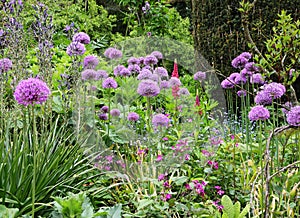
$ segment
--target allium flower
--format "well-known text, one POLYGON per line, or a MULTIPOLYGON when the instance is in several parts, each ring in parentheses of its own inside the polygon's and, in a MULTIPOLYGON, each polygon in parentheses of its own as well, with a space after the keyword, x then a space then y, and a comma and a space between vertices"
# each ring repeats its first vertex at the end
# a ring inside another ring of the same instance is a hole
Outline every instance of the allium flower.
POLYGON ((122 71, 125 67, 126 69, 126 67, 122 65, 119 65, 115 67, 114 70, 114 75, 116 76, 120 76, 121 69, 122 71))
POLYGON ((101 109, 102 112, 104 113, 108 113, 109 109, 109 107, 107 106, 103 106, 101 109))
POLYGON ((170 86, 173 87, 177 86, 181 86, 181 82, 180 79, 179 79, 175 77, 171 77, 169 81, 170 86))
POLYGON ((137 113, 133 112, 129 112, 127 117, 128 121, 130 121, 137 122, 135 121, 139 120, 139 115, 137 113))
POLYGON ((111 116, 115 117, 119 117, 120 115, 120 110, 118 109, 112 109, 110 112, 111 116))
POLYGON ((92 69, 88 69, 84 70, 81 74, 82 78, 82 80, 86 81, 99 80, 99 79, 98 75, 96 71, 92 69))
POLYGON ((110 59, 117 59, 122 57, 122 51, 119 50, 115 48, 109 47, 111 48, 106 49, 104 53, 104 56, 110 59))
POLYGON ((294 105, 290 102, 287 102, 283 105, 285 106, 281 109, 284 114, 286 114, 290 111, 293 106, 294 105))
POLYGON ((140 65, 144 65, 144 57, 140 57, 138 58, 139 62, 138 64, 140 65))
POLYGON ((100 120, 108 120, 108 115, 105 113, 101 114, 98 115, 98 116, 100 120))
POLYGON ((96 67, 99 63, 99 61, 97 57, 92 55, 89 55, 85 57, 83 62, 84 68, 86 68, 95 69, 96 67))
POLYGON ((266 120, 270 118, 270 114, 268 110, 268 109, 263 106, 259 105, 252 107, 248 115, 248 116, 251 121, 266 120))
POLYGON ((154 72, 159 75, 159 76, 163 78, 164 77, 168 78, 166 77, 168 77, 168 73, 166 69, 163 67, 157 67, 154 72))
POLYGON ((159 82, 160 77, 159 76, 158 74, 152 74, 150 78, 148 78, 154 81, 159 82))
POLYGON ((127 62, 129 65, 139 64, 139 59, 134 57, 130 57, 127 62))
POLYGON ((108 73, 104 70, 100 70, 96 71, 98 81, 100 78, 100 80, 108 78, 108 73))
POLYGON ((67 47, 67 51, 66 52, 69 56, 73 56, 82 55, 84 54, 86 50, 84 44, 83 44, 79 42, 71 42, 71 44, 67 47))
POLYGON ((140 71, 141 70, 139 65, 137 64, 132 64, 128 66, 128 70, 132 73, 139 73, 140 71))
POLYGON ((14 97, 17 102, 25 106, 44 103, 48 98, 50 94, 50 91, 46 83, 39 79, 35 78, 30 78, 26 80, 22 80, 17 86, 14 93, 14 97))
POLYGON ((144 60, 144 64, 147 65, 153 65, 157 64, 158 60, 154 55, 149 55, 145 57, 144 60))
POLYGON ((247 52, 244 52, 239 55, 240 56, 246 58, 248 60, 252 58, 252 57, 251 53, 247 52))
POLYGON ((271 97, 274 99, 281 98, 279 97, 283 96, 286 91, 286 90, 285 86, 279 83, 273 82, 269 84, 266 84, 264 87, 264 92, 268 93, 270 96, 271 97))
POLYGON ((170 85, 168 81, 164 80, 163 79, 160 83, 160 89, 166 89, 170 88, 170 85))
POLYGON ((252 71, 250 71, 245 68, 243 69, 242 69, 240 73, 242 77, 247 78, 248 76, 252 76, 254 72, 252 71))
POLYGON ((238 92, 237 90, 237 94, 239 97, 243 97, 246 96, 247 92, 244 90, 239 90, 238 92))
POLYGON ((267 105, 272 103, 272 97, 267 93, 263 90, 259 92, 258 92, 254 99, 254 102, 259 105, 267 105))
POLYGON ((120 75, 124 77, 129 76, 131 75, 131 71, 129 69, 125 68, 124 68, 120 71, 120 75))
POLYGON ((206 73, 201 71, 195 73, 193 79, 194 77, 194 80, 198 81, 202 81, 206 79, 206 73))
POLYGON ((228 79, 223 80, 221 83, 222 88, 226 89, 230 89, 234 87, 234 85, 233 81, 232 81, 227 78, 228 79))
POLYGON ((90 38, 87 34, 83 32, 78 32, 80 33, 76 33, 73 37, 72 41, 75 42, 79 42, 83 44, 89 44, 90 42, 90 38))
POLYGON ((147 97, 151 97, 156 96, 160 93, 160 88, 158 86, 157 82, 150 80, 143 80, 139 83, 137 91, 140 95, 147 97))
POLYGON ((264 82, 264 80, 261 74, 259 73, 255 73, 257 74, 253 74, 250 78, 250 83, 253 84, 263 84, 264 82))
POLYGON ((236 84, 245 84, 247 82, 247 78, 241 76, 241 74, 239 74, 235 77, 234 82, 236 84))
POLYGON ((287 121, 289 125, 296 126, 300 126, 300 106, 294 106, 296 107, 292 107, 290 111, 287 114, 287 121))
POLYGON ((152 119, 152 123, 154 127, 167 127, 169 123, 169 119, 166 115, 162 114, 158 114, 154 115, 152 119))
POLYGON ((157 51, 154 51, 150 54, 156 57, 158 59, 163 59, 163 56, 161 52, 157 51))
POLYGON ((240 55, 238 56, 237 57, 233 59, 231 63, 234 68, 244 68, 245 64, 248 63, 248 59, 243 56, 240 55))
POLYGON ((0 59, 0 74, 4 72, 5 72, 9 71, 12 67, 12 62, 11 60, 7 58, 2 58, 4 59, 0 59))
POLYGON ((152 75, 153 75, 151 71, 146 69, 143 69, 137 77, 138 81, 139 80, 151 79, 152 75))
POLYGON ((179 89, 178 93, 180 96, 185 95, 190 95, 190 93, 187 88, 180 88, 180 91, 179 89))
POLYGON ((113 78, 109 77, 107 78, 103 81, 102 86, 104 88, 111 88, 116 89, 118 87, 117 83, 113 78))
POLYGON ((259 71, 259 67, 254 65, 256 64, 253 62, 249 62, 245 64, 245 69, 252 72, 258 72, 259 71))

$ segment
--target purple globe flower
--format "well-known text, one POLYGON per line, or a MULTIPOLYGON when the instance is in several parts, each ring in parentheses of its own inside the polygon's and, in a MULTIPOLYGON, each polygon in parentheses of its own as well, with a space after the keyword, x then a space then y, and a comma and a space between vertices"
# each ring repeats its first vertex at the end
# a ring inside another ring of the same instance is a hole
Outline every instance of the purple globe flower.
POLYGON ((126 77, 131 75, 131 71, 129 69, 125 68, 123 68, 120 72, 120 76, 126 77))
POLYGON ((267 93, 263 90, 261 91, 259 91, 256 96, 255 95, 254 102, 258 105, 267 105, 272 103, 272 97, 267 93))
POLYGON ((237 90, 237 94, 239 97, 243 97, 246 96, 247 92, 244 90, 239 90, 238 92, 237 90))
POLYGON ((127 117, 128 121, 132 121, 135 122, 139 119, 139 115, 137 113, 133 112, 129 112, 127 117))
POLYGON ((239 74, 235 77, 234 82, 236 84, 245 84, 247 82, 247 78, 241 76, 241 74, 239 74))
POLYGON ((156 57, 156 58, 160 60, 163 59, 163 56, 161 52, 157 51, 154 51, 150 54, 152 55, 156 57))
POLYGON ((238 56, 237 57, 233 59, 231 63, 234 68, 244 68, 245 64, 248 63, 248 59, 240 55, 238 56))
POLYGON ((240 77, 240 73, 235 72, 235 73, 230 74, 228 78, 230 81, 234 82, 237 77, 240 77))
POLYGON ((119 86, 118 85, 117 83, 113 78, 109 77, 105 79, 102 84, 102 87, 106 89, 110 88, 115 89, 119 86))
POLYGON ((143 69, 139 74, 137 77, 138 81, 139 80, 151 79, 152 75, 152 72, 151 71, 147 69, 143 69))
POLYGON ((252 57, 251 53, 247 52, 244 52, 239 55, 240 56, 246 58, 248 60, 250 60, 252 57))
POLYGON ((97 76, 97 80, 100 80, 108 78, 108 73, 104 70, 100 70, 96 71, 97 76))
POLYGON ((187 88, 180 88, 178 92, 179 95, 182 96, 187 95, 185 96, 190 95, 190 93, 187 88))
POLYGON ((89 44, 90 42, 90 38, 87 34, 83 32, 78 32, 80 33, 76 33, 73 37, 72 41, 74 42, 78 42, 84 44, 89 44))
POLYGON ((160 82, 160 89, 166 89, 170 88, 170 86, 169 81, 163 80, 160 82))
POLYGON ((264 91, 270 95, 273 99, 275 99, 279 98, 285 94, 286 90, 285 86, 279 83, 273 82, 269 84, 266 84, 264 87, 264 91))
POLYGON ((154 81, 159 82, 160 77, 159 76, 158 74, 152 74, 150 78, 148 78, 154 81))
POLYGON ((82 80, 87 81, 94 81, 99 80, 99 79, 98 75, 96 71, 92 69, 88 69, 84 70, 81 74, 82 78, 82 80))
POLYGON ((2 58, 4 59, 0 59, 0 74, 8 71, 12 68, 12 62, 11 60, 7 58, 2 58))
POLYGON ((285 106, 281 109, 284 114, 286 114, 290 111, 293 106, 294 105, 290 102, 287 102, 283 105, 285 106))
POLYGON ((166 115, 162 114, 156 114, 158 115, 154 115, 152 119, 152 122, 153 126, 157 128, 158 127, 168 127, 169 122, 169 118, 166 115))
POLYGON ((110 112, 111 116, 115 117, 119 117, 120 115, 120 110, 118 109, 112 109, 110 112))
POLYGON ((73 56, 82 55, 84 54, 86 50, 84 44, 83 44, 79 42, 71 42, 71 44, 67 47, 67 51, 66 52, 69 56, 73 56))
POLYGON ((290 111, 287 114, 287 121, 289 125, 296 126, 300 126, 300 106, 294 106, 296 107, 292 107, 290 111))
POLYGON ((139 73, 140 71, 141 70, 139 65, 137 64, 132 64, 128 66, 128 70, 132 73, 139 73))
POLYGON ((101 114, 98 115, 98 116, 100 120, 108 120, 108 115, 105 113, 101 114))
POLYGON ((130 57, 127 62, 129 65, 139 64, 139 59, 134 57, 130 57))
POLYGON ((157 64, 158 60, 154 55, 149 55, 145 57, 144 60, 144 64, 147 65, 153 65, 157 64))
POLYGON ((137 90, 138 94, 139 94, 146 97, 152 97, 157 96, 160 92, 160 88, 158 86, 157 82, 156 82, 152 80, 142 80, 139 84, 137 90))
POLYGON ((250 83, 253 84, 263 84, 264 82, 264 80, 261 74, 259 73, 255 73, 257 74, 253 74, 250 78, 250 83))
POLYGON ((84 68, 95 69, 96 67, 99 63, 99 61, 97 57, 92 55, 89 55, 85 57, 83 62, 84 68))
POLYGON ((258 66, 256 66, 254 62, 249 62, 245 64, 245 69, 252 72, 258 72, 260 70, 258 66))
POLYGON ((154 72, 160 76, 162 78, 166 77, 167 78, 168 78, 168 74, 167 70, 163 67, 157 67, 154 72))
POLYGON ((146 58, 142 57, 140 57, 138 58, 139 62, 138 64, 140 65, 144 65, 144 59, 146 58))
POLYGON ((119 50, 115 48, 109 47, 111 48, 106 49, 105 53, 104 51, 104 56, 110 59, 117 59, 122 57, 122 51, 119 50))
POLYGON ((195 73, 193 79, 194 77, 194 80, 198 81, 202 81, 206 79, 206 73, 201 71, 199 71, 195 73))
POLYGON ((115 67, 114 70, 114 75, 117 76, 115 77, 120 76, 121 69, 122 71, 125 67, 126 69, 126 67, 122 65, 119 65, 115 67))
POLYGON ((234 87, 234 85, 233 81, 232 81, 228 78, 227 78, 221 82, 221 84, 222 88, 226 89, 230 89, 234 87))
POLYGON ((180 79, 179 79, 176 77, 171 77, 169 81, 170 86, 173 87, 177 86, 181 86, 181 82, 180 79))
POLYGON ((44 103, 48 98, 50 94, 50 91, 46 83, 39 79, 35 78, 30 78, 26 80, 22 80, 17 86, 14 93, 14 97, 17 102, 25 106, 44 103))
POLYGON ((101 111, 104 113, 108 113, 109 109, 109 107, 107 106, 102 106, 101 111))
POLYGON ((247 78, 248 76, 252 76, 253 75, 253 71, 250 71, 245 68, 243 69, 242 69, 240 73, 242 77, 247 78))
POLYGON ((266 120, 270 118, 270 114, 268 110, 268 108, 267 110, 264 106, 258 105, 253 107, 252 107, 248 115, 248 116, 251 121, 266 120))

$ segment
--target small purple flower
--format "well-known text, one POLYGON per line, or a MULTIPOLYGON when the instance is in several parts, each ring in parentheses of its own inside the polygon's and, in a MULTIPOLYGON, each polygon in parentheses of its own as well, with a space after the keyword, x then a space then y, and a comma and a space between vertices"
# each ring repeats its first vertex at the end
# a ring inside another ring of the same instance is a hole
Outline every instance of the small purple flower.
POLYGON ((128 70, 132 73, 140 73, 140 69, 141 70, 139 65, 137 64, 132 64, 128 66, 128 70))
POLYGON ((247 78, 248 76, 252 76, 253 75, 253 71, 250 71, 245 68, 243 69, 242 69, 240 73, 242 77, 247 78))
POLYGON ((246 58, 248 60, 250 60, 252 57, 251 53, 247 52, 244 52, 239 55, 240 56, 246 58))
POLYGON ((153 65, 157 64, 158 60, 154 55, 149 55, 145 57, 144 60, 144 64, 147 65, 153 65))
POLYGON ((144 65, 144 59, 146 58, 142 57, 140 57, 138 58, 139 62, 138 64, 140 65, 144 65))
POLYGON ((250 83, 253 84, 263 84, 264 82, 264 80, 261 74, 259 73, 255 73, 257 74, 253 74, 250 78, 250 83))
POLYGON ((109 77, 105 79, 102 84, 102 87, 108 89, 106 88, 111 88, 116 89, 118 86, 117 82, 113 79, 113 78, 109 77))
POLYGON ((248 63, 248 59, 243 56, 240 55, 238 56, 237 57, 233 59, 231 63, 234 68, 244 68, 245 64, 248 63))
POLYGON ((137 91, 140 95, 147 97, 152 97, 157 96, 160 92, 160 88, 158 86, 157 82, 150 80, 143 80, 139 83, 137 91))
POLYGON ((108 113, 109 109, 109 107, 107 106, 103 106, 101 109, 102 112, 104 113, 108 113))
POLYGON ((244 90, 239 90, 238 92, 237 90, 237 94, 239 97, 243 97, 246 96, 247 92, 244 90))
POLYGON ((2 58, 4 59, 0 59, 0 74, 4 72, 5 72, 9 71, 12 67, 12 62, 11 60, 7 58, 2 58))
POLYGON ((259 91, 256 96, 255 95, 254 102, 258 105, 267 105, 272 103, 272 97, 267 93, 263 90, 261 91, 259 91))
POLYGON ((152 73, 150 70, 144 69, 139 73, 139 75, 137 77, 138 81, 139 80, 151 79, 153 74, 152 73))
POLYGON ((290 69, 289 72, 289 78, 291 79, 293 76, 295 72, 295 69, 290 69))
POLYGON ((79 42, 71 42, 71 44, 67 47, 67 51, 66 52, 69 56, 73 56, 82 55, 84 54, 86 50, 84 44, 83 44, 79 42))
POLYGON ((150 5, 148 1, 147 3, 146 1, 145 6, 142 7, 142 11, 146 14, 150 9, 150 5))
POLYGON ((121 58, 123 54, 122 55, 122 51, 115 48, 109 47, 111 48, 106 49, 104 53, 104 56, 110 59, 116 59, 121 58))
POLYGON ((112 109, 110 112, 111 116, 115 117, 119 117, 120 115, 120 110, 118 109, 112 109))
POLYGON ((151 37, 152 33, 151 32, 147 32, 147 36, 150 37, 151 37))
POLYGON ((282 107, 282 111, 285 115, 286 114, 290 111, 293 106, 294 105, 290 102, 286 102, 284 105, 283 109, 282 107))
POLYGON ((185 95, 187 96, 191 94, 190 93, 187 88, 180 88, 178 92, 178 93, 180 96, 185 95))
POLYGON ((234 80, 234 83, 237 84, 245 84, 247 82, 247 78, 241 76, 241 74, 240 74, 236 75, 236 76, 234 80))
POLYGON ((105 113, 101 114, 98 115, 98 116, 100 120, 108 120, 108 115, 105 113))
POLYGON ((156 57, 156 58, 160 60, 163 59, 163 56, 161 52, 157 51, 154 51, 150 54, 152 55, 156 57))
POLYGON ((170 86, 169 81, 163 80, 160 82, 160 89, 166 89, 170 88, 170 86))
POLYGON ((157 155, 156 161, 159 162, 163 160, 163 155, 159 154, 160 155, 157 155))
POLYGON ((131 75, 131 71, 129 69, 125 68, 124 68, 120 70, 120 76, 126 77, 131 75))
POLYGON ((97 79, 100 80, 108 78, 108 73, 104 70, 98 70, 96 71, 97 77, 97 79))
POLYGON ((132 121, 135 122, 139 120, 139 115, 137 113, 133 112, 129 112, 127 117, 128 121, 132 121))
POLYGON ((14 92, 14 97, 17 102, 25 106, 44 103, 48 98, 51 92, 50 91, 46 83, 39 79, 35 78, 30 78, 26 80, 22 80, 17 86, 14 92))
POLYGON ((169 181, 165 181, 163 184, 164 187, 167 188, 171 188, 171 185, 169 181))
POLYGON ((252 107, 248 115, 248 116, 251 121, 266 120, 270 118, 270 114, 268 110, 268 109, 263 106, 259 105, 252 107))
POLYGON ((126 67, 122 65, 119 65, 115 67, 114 70, 114 75, 117 76, 115 77, 120 76, 121 69, 122 71, 125 67, 126 69, 126 67))
POLYGON ((127 62, 129 65, 139 64, 139 59, 135 57, 130 57, 127 62))
POLYGON ((264 92, 268 93, 270 96, 271 97, 274 99, 281 98, 279 97, 283 96, 286 91, 286 90, 285 86, 279 83, 273 82, 269 84, 266 84, 264 87, 264 92))
POLYGON ((194 80, 198 81, 202 81, 206 79, 206 73, 201 71, 199 71, 195 73, 193 77, 194 79, 194 80))
POLYGON ((165 176, 165 174, 160 174, 158 177, 158 181, 160 181, 164 180, 165 176))
POLYGON ((84 44, 89 44, 90 42, 90 38, 87 34, 83 32, 78 32, 80 33, 76 33, 73 37, 72 41, 74 42, 78 42, 84 44))
POLYGON ((234 87, 234 85, 233 81, 229 80, 229 78, 227 78, 221 82, 221 84, 222 88, 226 89, 230 89, 234 87))
POLYGON ((163 67, 157 67, 154 72, 160 76, 162 78, 166 77, 167 78, 168 78, 168 74, 167 70, 163 67))
POLYGON ((296 107, 292 107, 290 111, 287 114, 287 121, 289 125, 296 126, 300 126, 300 106, 294 106, 296 107))
POLYGON ((81 74, 82 78, 82 80, 87 81, 99 80, 99 78, 96 71, 92 69, 88 69, 84 70, 81 74))
POLYGON ((169 118, 166 115, 162 114, 158 114, 154 115, 152 119, 152 123, 154 127, 168 127, 169 122, 169 118))
POLYGON ((258 72, 260 70, 258 66, 256 66, 254 62, 249 62, 245 64, 245 69, 252 72, 258 72))
POLYGON ((89 55, 85 57, 83 62, 84 68, 95 69, 96 67, 99 63, 99 61, 97 57, 93 55, 89 55))
POLYGON ((180 79, 179 79, 176 77, 171 77, 169 81, 170 86, 173 87, 177 86, 181 86, 181 82, 180 79))

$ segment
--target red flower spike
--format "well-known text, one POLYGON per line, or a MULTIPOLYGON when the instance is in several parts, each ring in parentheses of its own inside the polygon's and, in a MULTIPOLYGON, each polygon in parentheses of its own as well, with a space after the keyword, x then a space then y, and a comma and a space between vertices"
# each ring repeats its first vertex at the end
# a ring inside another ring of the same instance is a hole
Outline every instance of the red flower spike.
POLYGON ((174 68, 172 73, 172 77, 174 77, 179 78, 178 69, 177 61, 175 58, 174 63, 174 68))

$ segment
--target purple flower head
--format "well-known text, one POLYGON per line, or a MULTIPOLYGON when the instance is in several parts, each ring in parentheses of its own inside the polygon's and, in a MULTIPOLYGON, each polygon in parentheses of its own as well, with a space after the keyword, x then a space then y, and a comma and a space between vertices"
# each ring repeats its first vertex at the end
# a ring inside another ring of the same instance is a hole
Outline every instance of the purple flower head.
POLYGON ((82 55, 84 54, 86 50, 84 44, 83 44, 79 42, 71 42, 71 44, 67 47, 67 51, 66 52, 69 56, 73 56, 82 55))
POLYGON ((286 102, 284 105, 283 109, 282 107, 282 111, 285 115, 286 114, 290 111, 293 106, 294 105, 290 102, 286 102))
POLYGON ((152 74, 150 78, 148 78, 154 81, 158 82, 160 78, 158 74, 152 74))
POLYGON ((180 88, 178 92, 179 95, 181 96, 186 95, 186 96, 190 95, 190 93, 187 88, 180 88))
POLYGON ((158 162, 162 161, 163 159, 163 155, 159 154, 158 153, 156 160, 158 162))
POLYGON ((163 80, 160 82, 160 88, 162 89, 166 89, 170 88, 170 86, 169 81, 163 80))
POLYGON ((138 58, 139 62, 138 64, 140 65, 144 65, 144 59, 146 58, 142 57, 140 57, 138 58))
POLYGON ((247 92, 244 90, 239 90, 238 92, 237 90, 237 94, 239 97, 243 97, 246 96, 247 92))
POLYGON ((109 88, 116 89, 118 86, 117 82, 113 79, 113 78, 109 77, 105 79, 102 84, 102 87, 106 89, 109 88))
POLYGON ((76 33, 73 37, 72 41, 74 42, 78 42, 84 44, 89 44, 90 42, 90 38, 87 34, 83 32, 78 32, 80 33, 76 33))
POLYGON ((99 114, 98 116, 100 120, 108 120, 108 115, 105 113, 101 113, 103 114, 99 114))
POLYGON ((258 66, 256 66, 254 62, 249 62, 245 64, 245 69, 252 72, 258 72, 260 70, 258 66))
POLYGON ((12 67, 12 62, 11 60, 7 58, 2 58, 4 59, 0 59, 0 74, 4 72, 5 72, 9 71, 12 67))
POLYGON ((279 83, 273 82, 269 84, 266 84, 264 87, 264 92, 268 93, 270 97, 272 97, 274 99, 281 98, 279 97, 283 96, 286 91, 286 90, 285 86, 279 83))
MULTIPOLYGON (((290 69, 289 72, 289 78, 291 79, 293 76, 295 72, 295 69, 290 69)), ((0 36, 1 36, 1 35, 0 34, 0 36)))
POLYGON ((235 73, 230 74, 228 78, 230 81, 234 82, 237 77, 240 77, 240 74, 235 72, 235 73))
POLYGON ((258 105, 267 105, 272 103, 272 97, 267 93, 263 90, 259 92, 258 92, 254 99, 254 102, 258 105))
POLYGON ((152 73, 150 70, 146 69, 142 69, 142 70, 137 77, 138 81, 139 80, 151 79, 153 74, 152 73))
POLYGON ((236 75, 236 76, 234 80, 234 83, 237 84, 245 84, 247 82, 247 78, 241 76, 241 74, 240 74, 236 75))
POLYGON ((222 88, 226 89, 230 89, 234 87, 234 85, 233 81, 232 81, 228 78, 224 80, 221 82, 221 84, 222 88))
POLYGON ((108 113, 109 109, 109 107, 107 106, 103 106, 101 109, 102 112, 104 113, 108 113))
POLYGON ((154 55, 149 55, 145 57, 144 60, 144 64, 147 65, 153 65, 157 64, 158 60, 154 55))
POLYGON ((248 76, 252 76, 253 75, 253 71, 250 71, 245 68, 243 69, 242 69, 240 73, 242 77, 247 78, 248 76))
POLYGON ((139 65, 137 64, 132 64, 128 66, 128 70, 132 73, 139 73, 140 71, 141 70, 139 65))
POLYGON ((287 114, 287 121, 289 125, 296 126, 300 126, 300 106, 294 106, 296 107, 292 107, 290 111, 287 114))
POLYGON ((199 71, 195 73, 193 79, 194 77, 194 80, 198 81, 202 81, 206 79, 206 73, 201 71, 199 71))
POLYGON ((96 71, 92 69, 88 69, 84 70, 81 74, 82 78, 82 80, 87 81, 99 80, 99 78, 96 71))
POLYGON ((252 121, 265 120, 269 119, 270 115, 269 111, 268 110, 268 109, 263 106, 259 105, 252 107, 248 115, 249 119, 252 121))
POLYGON ((92 55, 89 55, 85 57, 83 62, 84 68, 95 69, 96 67, 99 63, 99 61, 97 57, 92 55))
POLYGON ((142 11, 146 14, 150 9, 150 5, 148 1, 147 3, 146 1, 145 6, 142 7, 142 11))
POLYGON ((130 121, 137 122, 135 121, 139 120, 139 115, 137 113, 133 112, 129 112, 127 117, 128 121, 130 121))
POLYGON ((130 57, 127 62, 129 65, 139 64, 139 59, 135 57, 130 57))
POLYGON ((120 70, 120 76, 126 77, 131 75, 131 71, 129 69, 125 68, 124 68, 120 70))
POLYGON ((104 70, 99 70, 97 71, 96 72, 97 76, 97 80, 100 80, 108 78, 108 75, 106 71, 104 70))
POLYGON ((154 51, 150 54, 154 56, 159 60, 163 59, 163 56, 161 52, 158 51, 154 51))
POLYGON ((112 109, 110 112, 111 116, 115 117, 119 117, 120 115, 120 110, 118 109, 112 109))
POLYGON ((248 63, 248 59, 240 55, 238 56, 237 57, 233 59, 231 63, 234 68, 244 68, 245 64, 248 63))
POLYGON ((143 67, 142 70, 146 70, 144 69, 151 71, 152 73, 153 69, 151 66, 147 65, 143 67))
POLYGON ((160 174, 158 177, 158 181, 160 181, 164 180, 165 176, 165 174, 160 174))
POLYGON ((152 33, 151 32, 147 32, 147 36, 150 37, 151 37, 152 33))
POLYGON ((252 57, 251 53, 247 52, 244 52, 239 55, 240 56, 246 58, 248 60, 250 60, 252 57))
POLYGON ((180 79, 179 79, 176 77, 171 77, 169 81, 170 86, 173 87, 177 86, 181 86, 181 82, 180 79))
POLYGON ((162 114, 157 114, 153 116, 152 121, 153 126, 157 128, 158 127, 168 127, 169 122, 169 118, 166 115, 162 114))
POLYGON ((14 97, 17 102, 25 106, 44 103, 48 98, 50 94, 50 91, 46 83, 39 79, 35 78, 30 78, 26 80, 22 80, 17 86, 14 93, 14 97))
POLYGON ((257 74, 253 74, 250 78, 250 83, 253 84, 263 84, 264 82, 264 80, 261 74, 259 73, 255 73, 257 74))
POLYGON ((158 86, 157 82, 150 80, 142 80, 139 84, 137 90, 137 92, 141 95, 146 97, 150 97, 157 96, 160 92, 160 88, 158 86))
POLYGON ((123 71, 124 67, 125 69, 126 67, 122 65, 119 65, 115 67, 114 70, 114 74, 115 76, 119 76, 122 69, 123 71))
POLYGON ((167 70, 163 67, 157 67, 154 72, 160 76, 162 78, 166 77, 167 78, 168 78, 168 74, 167 70))
POLYGON ((104 53, 104 56, 110 59, 116 59, 121 58, 123 54, 122 55, 122 51, 115 48, 109 47, 111 48, 106 49, 104 53))

